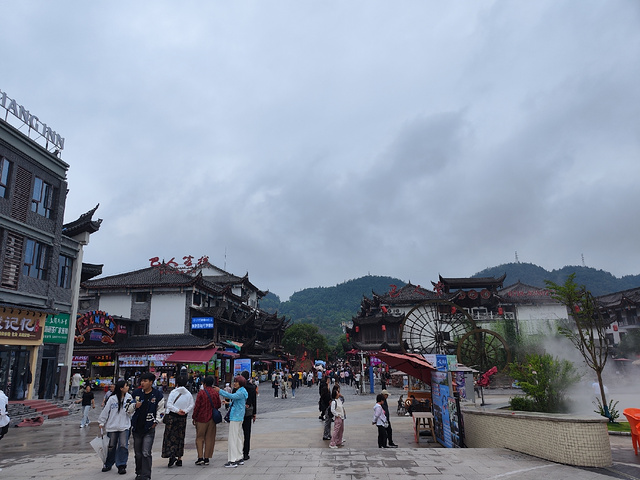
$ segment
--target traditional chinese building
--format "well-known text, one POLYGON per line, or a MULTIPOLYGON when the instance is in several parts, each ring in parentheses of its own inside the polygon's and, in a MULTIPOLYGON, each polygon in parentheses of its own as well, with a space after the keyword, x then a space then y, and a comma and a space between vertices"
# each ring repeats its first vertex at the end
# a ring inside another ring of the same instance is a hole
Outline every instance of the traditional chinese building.
MULTIPOLYGON (((516 331, 522 335, 546 334, 555 330, 557 320, 567 319, 566 308, 551 298, 548 290, 519 283, 502 289, 506 274, 500 277, 470 278, 447 278, 440 276, 438 283, 433 283, 433 291, 409 284, 399 289, 392 285, 390 291, 384 294, 373 293, 372 298, 363 297, 359 312, 352 320, 353 326, 346 331, 354 348, 366 351, 386 350, 393 352, 401 352, 406 348, 399 335, 406 317, 414 308, 426 302, 441 303, 432 308, 442 316, 435 321, 447 320, 455 313, 454 309, 460 308, 468 314, 468 321, 455 334, 459 335, 474 328, 483 328, 489 330, 503 330, 497 324, 508 319, 513 320, 516 331)), ((436 325, 433 335, 454 336, 454 327, 445 326, 443 329, 436 325)), ((426 322, 435 320, 426 316, 422 319, 426 322)), ((449 342, 455 342, 455 338, 445 338, 449 342)))
POLYGON ((403 352, 400 335, 400 330, 406 314, 414 307, 426 301, 441 298, 434 292, 409 283, 399 289, 394 285, 390 285, 390 291, 382 294, 372 292, 372 298, 363 297, 360 309, 356 316, 352 318, 352 327, 346 329, 347 336, 353 347, 358 350, 369 351, 386 350, 392 352, 403 352))
POLYGON ((98 230, 101 220, 92 220, 95 209, 71 224, 63 225, 67 190, 66 173, 69 167, 59 156, 64 141, 59 135, 49 137, 52 131, 4 93, 0 92, 0 106, 7 108, 7 114, 0 123, 0 387, 13 401, 37 397, 50 398, 55 394, 64 392, 67 378, 66 373, 70 366, 70 351, 67 347, 70 318, 74 316, 77 305, 77 295, 82 267, 82 248, 88 243, 90 234, 98 230), (5 121, 10 113, 28 124, 30 133, 34 125, 44 128, 44 144, 38 142, 5 121), (54 151, 50 140, 59 142, 58 149, 54 151))
POLYGON ((102 329, 88 336, 78 329, 74 357, 83 360, 75 365, 86 374, 93 376, 97 373, 94 357, 108 358, 113 367, 109 376, 127 376, 127 369, 153 369, 156 373, 175 369, 175 358, 186 364, 190 360, 202 362, 203 355, 222 378, 230 373, 229 360, 240 357, 258 361, 279 360, 283 353, 281 343, 288 322, 282 317, 262 311, 259 307, 259 301, 267 292, 261 291, 251 283, 247 275, 240 277, 231 274, 202 259, 196 265, 185 268, 160 264, 127 273, 89 280, 82 284, 80 310, 85 315, 95 311, 112 319, 114 333, 102 329))
POLYGON ((599 306, 604 319, 609 325, 606 334, 610 345, 618 345, 623 338, 632 330, 640 328, 640 320, 638 317, 638 312, 640 308, 640 288, 635 288, 596 297, 599 306))

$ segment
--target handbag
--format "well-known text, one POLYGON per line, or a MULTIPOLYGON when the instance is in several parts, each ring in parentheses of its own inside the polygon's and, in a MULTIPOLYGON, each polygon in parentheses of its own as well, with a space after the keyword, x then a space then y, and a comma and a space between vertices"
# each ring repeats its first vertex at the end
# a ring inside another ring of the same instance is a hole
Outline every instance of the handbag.
POLYGON ((254 407, 250 405, 251 406, 247 406, 245 410, 245 417, 252 417, 254 414, 254 407))
POLYGON ((205 388, 204 391, 208 397, 210 401, 212 409, 212 418, 215 424, 218 424, 222 422, 222 416, 218 409, 214 407, 212 399, 210 395, 205 388))

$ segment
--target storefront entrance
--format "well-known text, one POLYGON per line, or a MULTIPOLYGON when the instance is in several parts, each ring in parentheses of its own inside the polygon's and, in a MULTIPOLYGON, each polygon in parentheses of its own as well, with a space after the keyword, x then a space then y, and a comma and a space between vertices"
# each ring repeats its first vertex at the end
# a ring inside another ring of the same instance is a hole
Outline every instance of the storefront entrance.
POLYGON ((51 399, 55 396, 57 396, 57 390, 59 374, 57 363, 58 346, 54 345, 45 345, 41 362, 39 383, 38 390, 38 398, 43 399, 51 399))
POLYGON ((33 347, 7 345, 0 350, 0 387, 11 400, 23 400, 29 385, 32 379, 29 366, 30 358, 30 351, 33 347))

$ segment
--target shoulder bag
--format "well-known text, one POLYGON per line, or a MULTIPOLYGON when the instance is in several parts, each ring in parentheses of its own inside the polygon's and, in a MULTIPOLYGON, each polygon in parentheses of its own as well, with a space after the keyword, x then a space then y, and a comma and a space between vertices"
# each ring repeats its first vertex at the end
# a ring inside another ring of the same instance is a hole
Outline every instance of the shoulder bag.
POLYGON ((214 407, 212 399, 205 386, 204 390, 210 401, 212 409, 212 418, 215 424, 218 424, 222 422, 222 416, 218 409, 214 407))
MULTIPOLYGON (((172 412, 169 412, 169 414, 165 414, 163 417, 162 422, 165 424, 170 424, 171 420, 170 419, 170 413, 172 412)), ((174 402, 174 403, 179 399, 182 394, 181 392, 176 398, 174 402)))

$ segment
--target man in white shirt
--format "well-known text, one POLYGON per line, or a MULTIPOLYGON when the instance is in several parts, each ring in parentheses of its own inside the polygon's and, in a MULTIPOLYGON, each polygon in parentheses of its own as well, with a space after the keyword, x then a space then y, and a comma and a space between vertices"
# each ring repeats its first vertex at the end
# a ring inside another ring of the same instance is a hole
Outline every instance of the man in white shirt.
POLYGON ((77 373, 76 373, 72 376, 71 380, 71 384, 70 397, 74 398, 77 397, 79 390, 80 385, 83 379, 81 374, 77 373))

